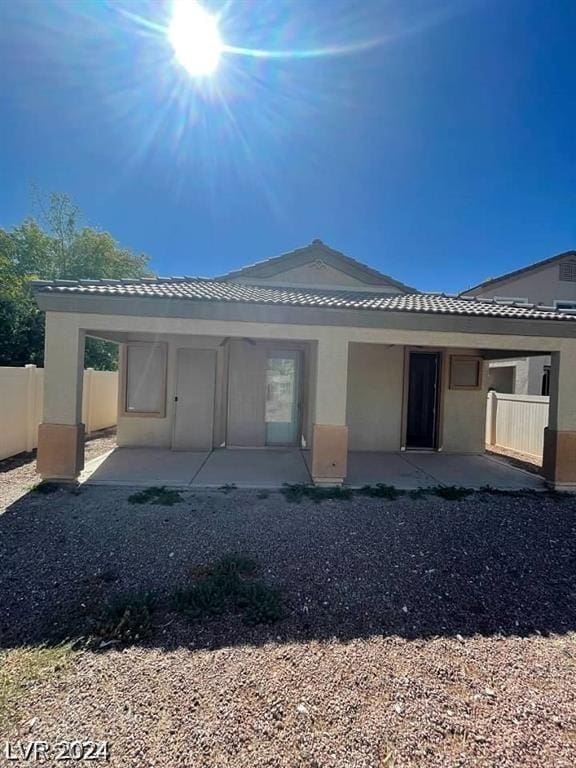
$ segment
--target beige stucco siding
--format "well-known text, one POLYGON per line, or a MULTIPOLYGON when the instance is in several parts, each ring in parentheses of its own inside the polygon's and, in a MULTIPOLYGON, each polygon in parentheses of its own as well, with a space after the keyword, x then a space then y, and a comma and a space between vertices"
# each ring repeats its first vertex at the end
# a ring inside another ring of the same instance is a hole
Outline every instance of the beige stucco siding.
POLYGON ((161 335, 130 334, 126 341, 153 341, 166 343, 168 348, 166 390, 166 409, 164 418, 154 417, 127 416, 122 414, 122 399, 124 395, 121 386, 119 396, 119 413, 117 437, 118 446, 129 446, 171 447, 175 412, 175 402, 177 350, 181 348, 214 349, 217 355, 214 427, 214 446, 220 445, 225 440, 225 391, 226 357, 225 347, 220 346, 223 337, 198 336, 194 337, 161 335))
POLYGON ((471 390, 450 389, 449 374, 450 354, 475 355, 479 351, 472 349, 463 349, 444 354, 443 379, 443 398, 441 411, 442 425, 440 435, 440 446, 443 451, 449 453, 480 453, 484 451, 485 445, 485 426, 487 394, 487 374, 485 362, 481 389, 471 390))
MULTIPOLYGON (((563 334, 569 329, 565 323, 527 323, 523 334, 523 323, 487 320, 480 322, 474 318, 406 317, 385 316, 388 327, 308 325, 303 322, 306 312, 299 309, 294 323, 266 322, 197 318, 49 312, 47 316, 50 395, 45 413, 47 423, 61 425, 78 423, 76 369, 81 370, 81 343, 83 333, 113 335, 119 341, 161 341, 167 344, 166 414, 164 418, 121 416, 117 435, 120 445, 143 445, 171 447, 172 439, 177 348, 187 346, 218 350, 214 445, 222 445, 226 435, 227 340, 248 338, 257 344, 278 345, 293 344, 309 350, 306 377, 308 383, 304 433, 309 447, 312 425, 350 425, 350 449, 396 450, 402 445, 398 437, 398 422, 402 410, 400 348, 415 345, 443 349, 445 357, 463 350, 493 350, 499 353, 513 350, 516 358, 520 350, 575 354, 576 340, 563 334), (401 319, 409 324, 417 318, 420 328, 393 327, 401 319), (390 407, 379 404, 380 390, 393 398, 390 407), (463 329, 455 331, 450 326, 456 322, 463 329), (428 324, 447 328, 443 330, 427 328, 428 324), (388 353, 396 364, 386 365, 388 353), (505 334, 508 325, 517 333, 505 334), (558 336, 546 335, 551 330, 558 331, 558 336), (77 339, 79 344, 71 345, 70 339, 77 339), (348 382, 350 395, 345 394, 348 382)), ((444 392, 440 449, 451 452, 482 451, 485 391, 449 391, 444 392)))
POLYGON ((401 446, 402 403, 404 364, 404 347, 369 344, 350 344, 349 349, 348 391, 347 404, 347 421, 349 429, 349 449, 368 451, 399 451, 401 446))
POLYGON ((262 447, 265 443, 265 384, 266 352, 263 345, 239 339, 230 341, 229 348, 228 418, 227 445, 234 446, 262 447))
POLYGON ((232 278, 234 282, 243 282, 255 285, 295 286, 339 288, 365 289, 373 292, 398 293, 398 288, 392 285, 367 283, 332 266, 322 263, 313 262, 280 272, 265 278, 256 278, 248 276, 232 278))
MULTIPOLYGON (((363 344, 350 344, 349 353, 347 420, 349 431, 349 449, 369 451, 399 451, 403 446, 402 421, 403 399, 407 390, 404 386, 405 364, 405 348, 401 346, 388 347, 383 345, 363 344)), ((476 390, 450 390, 449 381, 450 355, 477 355, 479 350, 467 348, 443 351, 440 401, 439 448, 448 453, 478 453, 484 451, 484 444, 487 377, 483 377, 482 389, 476 390)))
POLYGON ((523 274, 496 282, 487 286, 481 286, 466 293, 483 298, 510 298, 523 299, 531 303, 539 303, 549 306, 554 306, 555 301, 576 301, 576 282, 562 281, 559 277, 560 264, 565 261, 574 261, 574 256, 567 256, 566 259, 560 260, 523 274))

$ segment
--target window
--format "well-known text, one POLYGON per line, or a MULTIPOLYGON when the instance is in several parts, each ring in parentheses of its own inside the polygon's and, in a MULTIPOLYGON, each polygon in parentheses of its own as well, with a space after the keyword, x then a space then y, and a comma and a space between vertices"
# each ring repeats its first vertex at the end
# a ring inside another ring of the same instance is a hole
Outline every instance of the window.
POLYGON ((124 367, 124 415, 165 416, 166 385, 166 344, 143 343, 128 343, 125 348, 124 367))
POLYGON ((576 260, 573 260, 560 263, 559 268, 559 277, 560 281, 576 282, 576 260))
POLYGON ((528 298, 512 297, 505 297, 495 296, 493 300, 497 303, 506 305, 509 304, 528 304, 528 298))
POLYGON ((576 301, 568 301, 558 300, 554 302, 556 310, 561 311, 565 311, 572 312, 576 311, 576 301))
POLYGON ((450 361, 450 389, 464 389, 469 390, 481 388, 482 368, 482 359, 478 357, 466 356, 451 356, 450 361))

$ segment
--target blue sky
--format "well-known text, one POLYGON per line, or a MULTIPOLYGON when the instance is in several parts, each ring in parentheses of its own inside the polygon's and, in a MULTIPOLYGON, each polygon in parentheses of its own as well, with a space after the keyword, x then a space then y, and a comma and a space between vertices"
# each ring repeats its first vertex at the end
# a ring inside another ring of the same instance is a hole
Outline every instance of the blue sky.
POLYGON ((227 53, 214 79, 195 82, 176 63, 163 31, 170 14, 170 2, 114 0, 0 0, 0 226, 13 226, 31 210, 30 185, 69 193, 82 209, 89 223, 110 231, 123 245, 148 254, 157 273, 214 275, 295 248, 318 237, 333 247, 423 290, 459 290, 488 277, 576 247, 576 2, 564 0, 231 0, 206 4, 220 14, 224 40, 239 47, 293 50, 340 47, 370 41, 379 43, 346 54, 302 58, 258 59, 227 53))

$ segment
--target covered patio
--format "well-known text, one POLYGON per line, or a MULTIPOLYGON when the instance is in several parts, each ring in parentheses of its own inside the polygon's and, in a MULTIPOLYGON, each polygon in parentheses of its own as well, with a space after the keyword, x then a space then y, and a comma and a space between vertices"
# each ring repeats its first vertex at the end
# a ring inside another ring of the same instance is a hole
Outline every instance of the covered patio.
POLYGON ((576 329, 574 316, 533 307, 509 306, 439 295, 384 293, 328 289, 296 290, 191 278, 159 279, 148 281, 36 285, 39 306, 46 311, 44 418, 39 430, 38 467, 43 479, 76 480, 84 469, 84 426, 81 419, 83 356, 87 336, 114 342, 119 345, 118 451, 81 474, 85 481, 153 485, 277 487, 283 483, 313 482, 318 485, 361 485, 381 482, 408 489, 441 484, 471 487, 524 488, 542 482, 483 455, 485 445, 487 370, 489 361, 546 354, 551 356, 549 422, 545 432, 543 474, 548 484, 557 490, 576 490, 576 409, 573 395, 576 366, 576 329))
MULTIPOLYGON (((313 483, 310 451, 294 449, 219 449, 203 452, 181 451, 153 448, 118 448, 89 462, 79 478, 80 483, 103 485, 119 485, 140 487, 163 486, 182 488, 219 488, 230 485, 240 488, 276 489, 286 484, 313 483)), ((514 467, 504 461, 489 456, 407 452, 395 453, 353 451, 348 454, 348 473, 345 480, 346 485, 353 487, 382 483, 406 490, 439 486, 457 486, 477 489, 488 486, 502 490, 545 490, 545 483, 539 476, 514 467)))

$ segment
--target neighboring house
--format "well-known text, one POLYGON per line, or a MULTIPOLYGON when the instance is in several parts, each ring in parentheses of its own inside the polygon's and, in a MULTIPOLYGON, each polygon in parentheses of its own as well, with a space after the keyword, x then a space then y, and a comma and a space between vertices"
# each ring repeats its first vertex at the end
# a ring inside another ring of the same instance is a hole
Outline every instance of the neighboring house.
MULTIPOLYGON (((500 303, 522 306, 528 305, 568 312, 576 312, 576 251, 569 251, 506 274, 488 280, 465 291, 460 295, 484 299, 492 299, 500 303)), ((538 395, 548 395, 550 378, 550 356, 533 356, 514 360, 494 361, 490 363, 488 385, 499 392, 508 393, 538 395)))
POLYGON ((87 335, 116 341, 121 347, 118 445, 198 451, 220 447, 272 448, 278 445, 310 449, 312 474, 315 483, 339 484, 346 479, 348 451, 443 451, 449 453, 481 453, 484 449, 486 394, 485 361, 534 353, 553 355, 551 413, 545 451, 545 473, 553 484, 564 487, 576 482, 576 414, 570 389, 576 373, 576 316, 435 294, 423 294, 314 240, 309 246, 213 279, 185 277, 117 281, 35 282, 35 295, 46 316, 44 421, 39 432, 38 468, 44 478, 76 478, 83 465, 83 427, 80 416, 84 340, 87 335))

